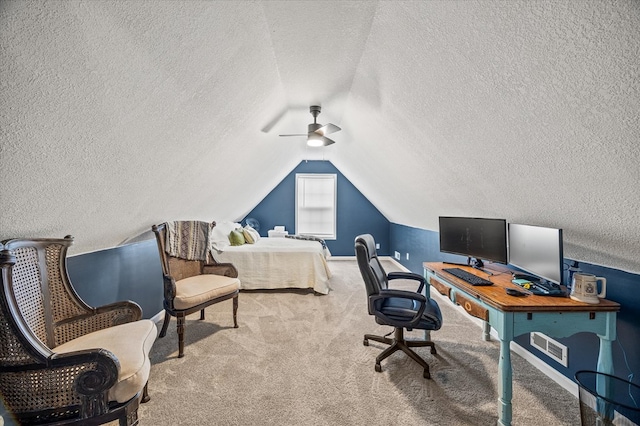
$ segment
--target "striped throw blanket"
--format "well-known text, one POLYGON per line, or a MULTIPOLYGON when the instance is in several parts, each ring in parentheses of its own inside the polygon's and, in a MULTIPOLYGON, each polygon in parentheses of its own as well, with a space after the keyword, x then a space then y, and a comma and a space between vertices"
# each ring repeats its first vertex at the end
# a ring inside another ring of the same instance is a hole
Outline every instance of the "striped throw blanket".
POLYGON ((296 234, 294 235, 285 235, 285 238, 297 239, 301 240, 316 241, 320 243, 322 245, 323 249, 326 249, 326 244, 324 240, 318 237, 311 235, 300 234, 296 234))
POLYGON ((172 221, 166 223, 166 251, 171 256, 189 260, 199 260, 203 261, 207 259, 209 239, 209 223, 200 221, 172 221))

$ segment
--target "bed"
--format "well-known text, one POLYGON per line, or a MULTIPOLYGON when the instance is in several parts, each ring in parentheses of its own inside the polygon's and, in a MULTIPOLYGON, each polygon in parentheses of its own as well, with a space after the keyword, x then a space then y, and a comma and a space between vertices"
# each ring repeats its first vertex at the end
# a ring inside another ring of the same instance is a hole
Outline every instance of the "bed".
POLYGON ((216 262, 223 263, 232 263, 238 271, 238 277, 241 282, 241 289, 248 290, 267 289, 310 288, 320 294, 328 294, 330 290, 330 284, 331 272, 326 261, 331 254, 323 244, 317 241, 292 238, 271 238, 256 236, 258 232, 253 231, 253 243, 247 243, 239 245, 230 245, 228 230, 247 229, 236 223, 223 222, 213 227, 210 236, 211 255, 216 262))

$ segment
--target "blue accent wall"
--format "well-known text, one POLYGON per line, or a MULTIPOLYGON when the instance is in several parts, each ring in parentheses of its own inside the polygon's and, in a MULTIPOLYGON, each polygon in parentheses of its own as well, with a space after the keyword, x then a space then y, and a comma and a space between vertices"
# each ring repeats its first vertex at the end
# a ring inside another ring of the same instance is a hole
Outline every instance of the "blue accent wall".
POLYGON ((261 236, 267 236, 267 231, 278 225, 283 225, 290 235, 295 233, 295 174, 300 173, 337 174, 337 240, 326 240, 327 246, 333 256, 354 256, 354 239, 358 234, 369 233, 373 235, 380 248, 377 252, 381 255, 389 255, 389 222, 379 210, 361 194, 359 190, 329 161, 303 161, 290 173, 246 216, 257 219, 260 223, 260 232, 261 236))
POLYGON ((141 306, 144 318, 151 318, 163 309, 163 285, 162 272, 156 239, 148 240, 84 254, 67 257, 67 266, 69 277, 78 295, 90 306, 96 307, 123 300, 132 300, 141 306))
MULTIPOLYGON (((617 317, 617 339, 613 344, 614 374, 637 385, 640 381, 640 359, 637 355, 640 351, 640 275, 586 263, 579 263, 579 269, 583 272, 605 277, 607 281, 607 291, 606 298, 619 303, 621 307, 617 317)), ((390 223, 390 253, 397 251, 401 253, 400 263, 413 272, 423 274, 423 261, 433 261, 466 262, 466 257, 442 253, 439 250, 439 232, 390 223), (406 260, 406 253, 409 253, 409 261, 406 260)), ((569 348, 568 368, 564 367, 529 344, 529 335, 523 335, 513 339, 520 345, 544 361, 559 372, 573 380, 575 372, 581 370, 595 370, 598 356, 599 340, 597 336, 591 333, 578 333, 567 338, 555 339, 569 348)), ((565 265, 571 264, 573 260, 565 258, 565 265)))

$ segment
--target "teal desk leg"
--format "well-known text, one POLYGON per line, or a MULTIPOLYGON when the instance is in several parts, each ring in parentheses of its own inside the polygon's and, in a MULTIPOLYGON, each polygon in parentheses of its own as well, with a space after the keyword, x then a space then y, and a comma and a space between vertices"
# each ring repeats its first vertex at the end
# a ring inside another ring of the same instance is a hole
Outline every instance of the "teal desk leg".
POLYGON ((491 339, 490 333, 491 331, 491 327, 490 323, 485 321, 484 323, 483 321, 483 328, 482 339, 485 341, 490 341, 491 339))
POLYGON ((507 312, 497 312, 497 317, 493 319, 492 324, 498 333, 500 340, 500 356, 498 364, 498 412, 499 416, 498 421, 498 426, 511 426, 512 418, 512 369, 510 344, 514 337, 514 314, 507 312))
MULTIPOLYGON (((606 313, 606 330, 604 335, 598 335, 600 342, 599 353, 597 367, 597 372, 613 375, 614 373, 612 354, 612 344, 616 337, 616 313, 606 313)), ((596 390, 599 395, 610 396, 610 381, 608 376, 596 376, 596 390)), ((596 409, 601 417, 607 419, 613 418, 613 406, 605 401, 599 398, 596 409)))
POLYGON ((597 365, 597 371, 603 373, 613 375, 614 371, 612 356, 612 344, 616 337, 616 319, 617 315, 614 311, 601 314, 600 312, 598 315, 605 315, 606 321, 606 329, 605 334, 599 335, 600 343, 598 360, 597 365))
POLYGON ((499 414, 498 425, 503 426, 510 426, 512 419, 512 371, 510 345, 511 339, 504 337, 500 342, 500 357, 498 365, 499 370, 498 393, 499 393, 498 406, 499 414))

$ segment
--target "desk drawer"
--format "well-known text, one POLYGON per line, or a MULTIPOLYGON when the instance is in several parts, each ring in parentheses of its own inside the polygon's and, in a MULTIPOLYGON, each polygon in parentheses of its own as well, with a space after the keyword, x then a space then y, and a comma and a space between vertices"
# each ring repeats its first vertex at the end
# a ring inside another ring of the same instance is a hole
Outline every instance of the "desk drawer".
POLYGON ((446 296, 450 298, 451 289, 447 286, 438 280, 433 277, 430 277, 429 282, 429 284, 433 287, 441 294, 446 296))
POLYGON ((489 311, 476 302, 460 292, 456 292, 456 303, 462 306, 468 314, 481 319, 485 321, 489 321, 489 311))

